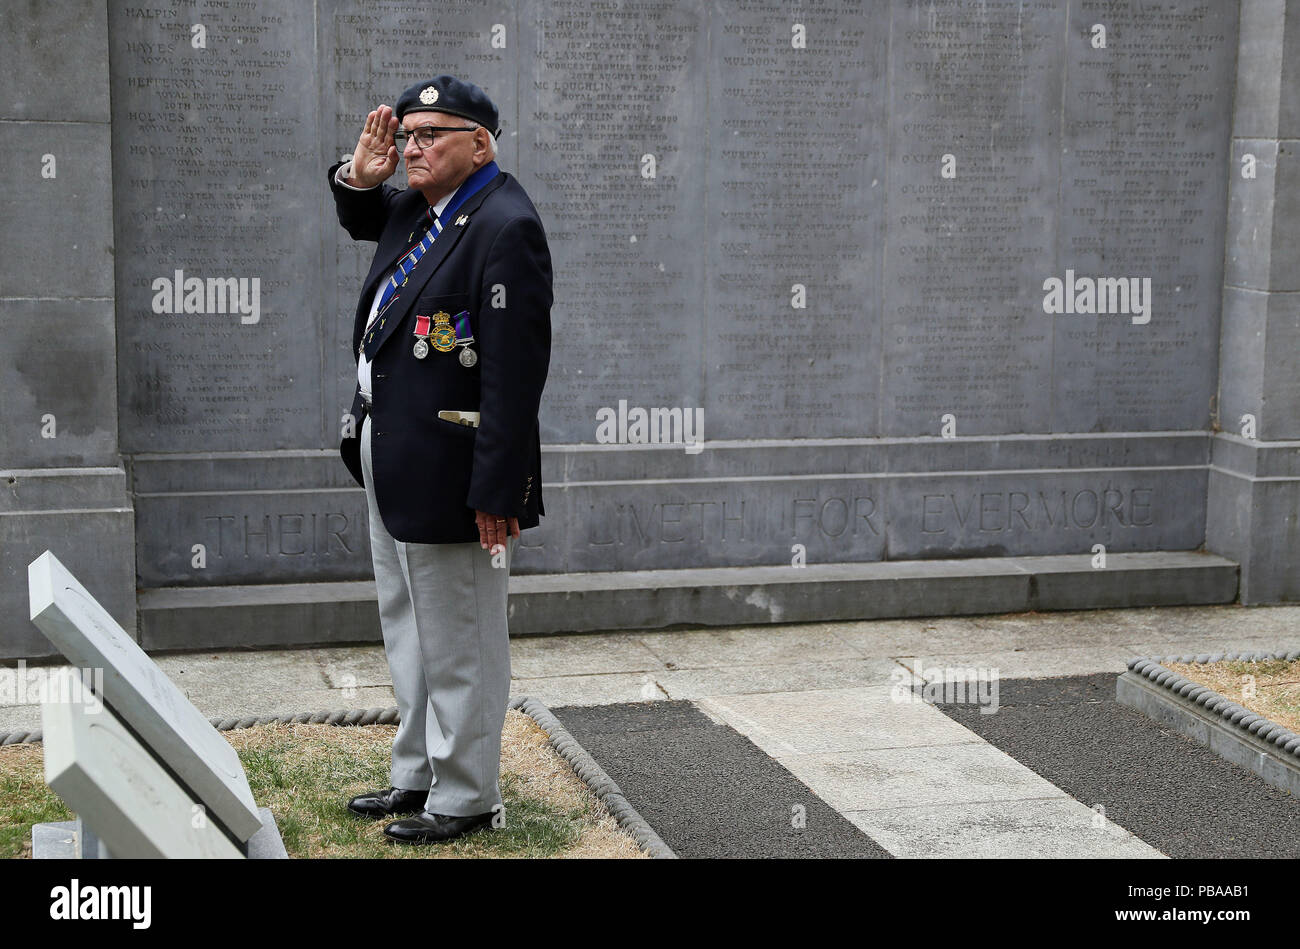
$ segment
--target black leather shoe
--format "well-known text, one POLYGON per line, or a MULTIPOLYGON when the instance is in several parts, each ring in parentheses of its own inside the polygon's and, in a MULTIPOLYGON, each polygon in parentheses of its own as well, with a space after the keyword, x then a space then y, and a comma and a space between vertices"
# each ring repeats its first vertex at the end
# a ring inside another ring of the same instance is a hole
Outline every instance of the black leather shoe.
POLYGON ((489 825, 494 817, 493 812, 469 816, 450 816, 422 812, 416 816, 391 823, 385 827, 383 833, 388 838, 401 843, 416 844, 430 844, 448 841, 465 835, 489 825))
POLYGON ((422 812, 428 796, 428 790, 413 790, 390 788, 386 790, 372 792, 355 797, 349 801, 347 807, 350 812, 359 816, 375 819, 379 819, 399 814, 408 814, 422 812))

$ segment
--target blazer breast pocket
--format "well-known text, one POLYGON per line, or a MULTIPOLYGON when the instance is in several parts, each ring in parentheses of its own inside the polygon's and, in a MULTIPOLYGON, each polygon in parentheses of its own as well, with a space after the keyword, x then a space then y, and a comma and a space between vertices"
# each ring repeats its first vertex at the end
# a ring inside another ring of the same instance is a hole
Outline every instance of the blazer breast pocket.
POLYGON ((451 318, 469 308, 470 296, 467 292, 459 293, 424 293, 417 297, 414 309, 416 314, 423 315, 432 315, 439 312, 446 312, 451 318))
POLYGON ((469 309, 469 294, 465 293, 450 294, 423 294, 416 298, 412 317, 413 351, 416 358, 427 364, 432 365, 447 359, 456 359, 452 354, 459 349, 458 343, 463 336, 472 334, 466 323, 458 317, 469 309))
POLYGON ((461 437, 472 441, 476 437, 477 427, 451 421, 434 416, 432 420, 437 431, 461 437))

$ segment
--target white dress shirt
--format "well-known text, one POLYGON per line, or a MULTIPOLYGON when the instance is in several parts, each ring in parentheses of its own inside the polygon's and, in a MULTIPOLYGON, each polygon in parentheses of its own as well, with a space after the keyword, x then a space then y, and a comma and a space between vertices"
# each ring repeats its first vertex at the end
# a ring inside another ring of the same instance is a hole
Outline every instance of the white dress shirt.
MULTIPOLYGON (((368 400, 372 398, 371 381, 371 364, 362 352, 359 357, 357 375, 359 386, 364 398, 368 400)), ((351 190, 362 191, 371 190, 379 185, 368 188, 360 188, 347 184, 346 180, 352 173, 352 163, 350 159, 337 170, 335 177, 335 183, 351 190)), ((381 282, 373 297, 363 337, 369 329, 377 314, 385 283, 381 282)), ((433 206, 434 214, 440 218, 443 210, 454 196, 454 191, 445 196, 433 206)))

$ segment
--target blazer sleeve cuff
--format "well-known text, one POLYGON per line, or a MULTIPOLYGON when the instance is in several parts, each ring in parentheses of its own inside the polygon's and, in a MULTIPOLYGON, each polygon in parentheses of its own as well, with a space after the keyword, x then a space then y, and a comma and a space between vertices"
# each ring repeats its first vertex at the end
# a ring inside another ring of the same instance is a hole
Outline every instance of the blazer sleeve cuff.
POLYGON ((352 191, 372 191, 379 187, 379 184, 366 188, 349 185, 345 180, 351 176, 353 165, 352 159, 348 159, 340 165, 334 175, 334 183, 341 187, 345 188, 352 191))

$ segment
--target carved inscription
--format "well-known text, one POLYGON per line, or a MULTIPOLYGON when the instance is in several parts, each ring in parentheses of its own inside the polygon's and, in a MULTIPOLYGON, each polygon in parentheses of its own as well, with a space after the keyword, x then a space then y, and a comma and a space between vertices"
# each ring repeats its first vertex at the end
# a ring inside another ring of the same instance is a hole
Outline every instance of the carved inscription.
POLYGON ((267 449, 313 444, 320 429, 320 314, 319 247, 307 239, 319 217, 315 40, 312 20, 293 0, 199 0, 142 6, 115 0, 109 4, 112 99, 121 446, 137 451, 267 449), (206 287, 258 288, 257 309, 217 305, 206 287), (181 287, 170 285, 180 271, 181 287))
POLYGON ((787 10, 767 3, 731 1, 715 5, 709 78, 710 148, 708 171, 707 405, 713 437, 806 437, 874 434, 878 377, 879 314, 877 310, 883 198, 886 39, 875 3, 846 0, 815 0, 787 10))

